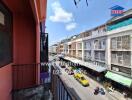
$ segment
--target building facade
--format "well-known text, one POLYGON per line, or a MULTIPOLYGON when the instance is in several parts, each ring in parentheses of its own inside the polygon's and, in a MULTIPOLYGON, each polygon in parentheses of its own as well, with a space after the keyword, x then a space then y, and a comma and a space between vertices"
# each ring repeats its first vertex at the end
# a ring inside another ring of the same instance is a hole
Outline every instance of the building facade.
POLYGON ((67 55, 71 58, 66 57, 64 58, 74 63, 78 63, 98 73, 107 72, 104 76, 109 79, 116 82, 128 87, 132 87, 131 84, 132 86, 132 9, 128 10, 129 11, 124 12, 123 16, 118 16, 111 19, 104 24, 95 28, 81 33, 75 37, 75 36, 69 39, 68 43, 68 51, 67 55), (118 78, 120 78, 120 82, 119 80, 118 78), (73 58, 75 59, 70 59, 73 58))
POLYGON ((109 44, 108 55, 109 61, 108 60, 109 69, 108 67, 109 72, 106 75, 106 77, 110 78, 110 79, 122 84, 126 86, 127 87, 131 87, 132 81, 132 11, 131 9, 127 11, 126 11, 123 16, 112 18, 112 19, 108 21, 107 29, 108 29, 107 33, 108 37, 108 44, 109 44), (112 75, 116 75, 115 76, 113 79, 112 75), (120 82, 119 80, 120 77, 120 82))
POLYGON ((57 54, 57 44, 55 44, 49 47, 49 52, 52 53, 57 54))
POLYGON ((0 81, 1 79, 0 86, 0 91, 2 91, 0 94, 0 100, 11 100, 12 98, 12 90, 27 88, 35 86, 40 84, 40 67, 36 65, 41 62, 40 61, 40 22, 45 22, 46 14, 46 9, 47 1, 45 0, 1 0, 0 3, 0 33, 1 31, 0 38, 0 56, 1 54, 0 58, 0 81))

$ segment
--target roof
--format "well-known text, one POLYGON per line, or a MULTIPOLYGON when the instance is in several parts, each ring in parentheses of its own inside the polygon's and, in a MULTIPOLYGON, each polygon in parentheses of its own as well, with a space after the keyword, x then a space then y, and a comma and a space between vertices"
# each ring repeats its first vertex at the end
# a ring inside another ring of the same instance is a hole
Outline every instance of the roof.
POLYGON ((120 20, 131 15, 132 15, 132 9, 130 9, 128 10, 122 13, 124 14, 121 16, 117 16, 113 17, 105 23, 108 23, 106 24, 113 22, 118 21, 116 22, 120 22, 117 20, 120 20))
POLYGON ((69 57, 64 57, 64 59, 68 60, 74 63, 79 64, 86 67, 91 69, 100 73, 101 72, 106 71, 106 67, 97 66, 93 64, 91 64, 87 62, 73 58, 69 57))
POLYGON ((112 7, 109 9, 114 10, 123 10, 124 8, 118 5, 112 7))

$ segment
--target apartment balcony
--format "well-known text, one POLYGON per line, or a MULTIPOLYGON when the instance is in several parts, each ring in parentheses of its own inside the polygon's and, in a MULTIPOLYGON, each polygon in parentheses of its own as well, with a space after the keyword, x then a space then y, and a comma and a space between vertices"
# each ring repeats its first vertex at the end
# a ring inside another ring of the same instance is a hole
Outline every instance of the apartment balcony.
POLYGON ((82 60, 82 57, 80 56, 75 57, 80 60, 82 60))
POLYGON ((48 92, 50 89, 50 80, 48 83, 47 79, 51 77, 50 76, 47 70, 44 68, 46 67, 42 68, 40 64, 17 64, 19 65, 15 65, 11 66, 13 67, 13 90, 12 94, 13 96, 13 100, 27 100, 31 99, 36 100, 37 97, 37 100, 47 99, 51 97, 50 93, 48 92), (36 76, 36 72, 38 71, 38 68, 40 68, 40 74, 39 72, 36 76), (37 81, 40 81, 40 84, 36 85, 37 81), (45 72, 46 70, 47 72, 45 72))
POLYGON ((121 66, 125 67, 130 68, 132 64, 131 63, 131 55, 128 55, 124 53, 123 54, 118 52, 116 53, 117 52, 113 53, 112 54, 111 63, 115 65, 121 66), (118 54, 117 55, 117 53, 118 53, 118 54))
POLYGON ((111 51, 131 51, 131 41, 130 43, 131 40, 130 35, 123 35, 125 36, 113 37, 111 40, 111 51))
POLYGON ((76 58, 76 55, 71 55, 71 57, 76 58))
POLYGON ((84 61, 87 62, 91 62, 91 59, 89 58, 84 58, 84 61))

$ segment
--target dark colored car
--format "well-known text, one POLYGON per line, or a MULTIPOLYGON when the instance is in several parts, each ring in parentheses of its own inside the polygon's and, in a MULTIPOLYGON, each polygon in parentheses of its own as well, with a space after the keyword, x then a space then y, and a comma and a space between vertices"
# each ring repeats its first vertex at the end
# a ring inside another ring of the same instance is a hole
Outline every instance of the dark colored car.
POLYGON ((100 88, 99 91, 102 95, 105 95, 105 92, 103 88, 100 88))
POLYGON ((61 68, 65 68, 65 66, 63 65, 61 65, 61 68))
POLYGON ((71 70, 69 70, 68 75, 73 75, 75 73, 71 70))

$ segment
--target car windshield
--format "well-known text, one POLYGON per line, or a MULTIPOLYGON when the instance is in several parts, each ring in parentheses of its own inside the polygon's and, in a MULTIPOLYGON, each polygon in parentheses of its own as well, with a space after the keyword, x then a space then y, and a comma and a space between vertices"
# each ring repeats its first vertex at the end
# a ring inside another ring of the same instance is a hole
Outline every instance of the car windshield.
POLYGON ((85 78, 83 77, 81 77, 81 80, 85 80, 85 78))

